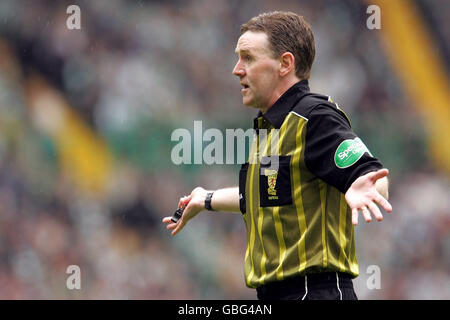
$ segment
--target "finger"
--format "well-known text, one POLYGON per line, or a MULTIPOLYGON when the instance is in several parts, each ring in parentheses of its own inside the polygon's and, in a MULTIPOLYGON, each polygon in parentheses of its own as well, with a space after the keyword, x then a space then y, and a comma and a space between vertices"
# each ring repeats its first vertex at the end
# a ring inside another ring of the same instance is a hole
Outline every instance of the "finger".
POLYGON ((175 227, 171 235, 176 235, 185 225, 187 221, 186 222, 186 218, 185 214, 189 211, 187 207, 184 211, 183 215, 181 217, 177 222, 176 225, 176 229, 175 227))
POLYGON ((179 208, 183 206, 184 204, 184 199, 187 197, 185 196, 181 198, 180 198, 177 208, 179 208))
POLYGON ((168 224, 166 227, 167 230, 171 230, 175 228, 176 228, 177 224, 178 223, 170 223, 172 224, 168 224))
POLYGON ((162 220, 163 223, 168 223, 172 222, 171 219, 171 217, 164 217, 162 220))
POLYGON ((166 227, 167 230, 171 230, 175 228, 177 225, 177 223, 173 223, 173 220, 172 222, 171 217, 164 217, 162 221, 162 222, 167 224, 166 227))
POLYGON ((356 226, 358 223, 358 216, 359 214, 357 209, 355 208, 353 209, 352 210, 352 224, 356 226))
POLYGON ((192 198, 192 197, 190 194, 189 196, 185 196, 181 198, 180 199, 179 203, 178 204, 178 208, 187 206, 187 205, 190 201, 192 198))
POLYGON ((366 222, 369 223, 373 220, 372 219, 369 211, 366 206, 363 206, 361 209, 361 210, 366 222))
POLYGON ((370 210, 378 222, 383 220, 383 217, 378 207, 372 202, 370 202, 368 206, 370 210))
POLYGON ((175 235, 184 227, 185 223, 182 219, 180 219, 177 224, 176 228, 175 228, 172 232, 173 237, 175 235))
POLYGON ((389 172, 389 170, 385 168, 384 168, 374 172, 374 173, 371 177, 374 181, 378 180, 384 177, 388 176, 389 172))
POLYGON ((392 206, 384 197, 379 194, 375 197, 375 200, 378 204, 382 206, 385 211, 389 213, 390 212, 392 212, 392 206))

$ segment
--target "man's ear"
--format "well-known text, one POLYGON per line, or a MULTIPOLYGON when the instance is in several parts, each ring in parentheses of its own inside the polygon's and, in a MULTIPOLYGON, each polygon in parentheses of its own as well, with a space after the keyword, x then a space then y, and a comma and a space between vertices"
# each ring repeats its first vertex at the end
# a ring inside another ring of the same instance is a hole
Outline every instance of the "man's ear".
POLYGON ((295 73, 295 58, 293 54, 289 52, 286 52, 281 55, 279 59, 280 63, 280 76, 284 77, 288 74, 289 74, 293 69, 295 73))

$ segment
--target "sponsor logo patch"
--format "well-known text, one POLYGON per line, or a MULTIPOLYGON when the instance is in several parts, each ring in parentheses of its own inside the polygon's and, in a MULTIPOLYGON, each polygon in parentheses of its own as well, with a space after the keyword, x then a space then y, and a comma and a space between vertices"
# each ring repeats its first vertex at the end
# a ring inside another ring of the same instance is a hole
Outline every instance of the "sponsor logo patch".
POLYGON ((342 169, 347 168, 351 166, 357 162, 363 155, 366 151, 371 157, 372 155, 364 143, 363 143, 359 137, 354 139, 349 139, 345 140, 340 144, 336 150, 334 158, 335 163, 337 167, 342 169))

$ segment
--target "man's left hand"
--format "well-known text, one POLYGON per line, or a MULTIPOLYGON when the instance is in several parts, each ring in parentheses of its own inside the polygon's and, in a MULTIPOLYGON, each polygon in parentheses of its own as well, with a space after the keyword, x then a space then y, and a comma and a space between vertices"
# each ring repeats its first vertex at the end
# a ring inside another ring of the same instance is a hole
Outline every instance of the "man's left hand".
POLYGON ((377 189, 376 183, 380 179, 387 177, 389 172, 388 169, 382 169, 377 171, 368 173, 355 180, 345 194, 345 198, 352 211, 352 225, 358 225, 358 211, 361 210, 366 222, 371 222, 372 219, 370 213, 372 213, 378 221, 382 221, 383 217, 376 203, 386 210, 386 212, 391 212, 392 208, 391 204, 380 193, 377 189))

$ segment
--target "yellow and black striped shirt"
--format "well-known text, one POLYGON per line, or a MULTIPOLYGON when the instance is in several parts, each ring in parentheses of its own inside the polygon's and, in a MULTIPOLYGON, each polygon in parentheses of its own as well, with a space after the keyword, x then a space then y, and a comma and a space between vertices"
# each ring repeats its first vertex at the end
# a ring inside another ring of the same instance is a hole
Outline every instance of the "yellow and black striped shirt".
POLYGON ((345 200, 344 193, 356 178, 368 172, 382 168, 381 163, 373 157, 359 138, 353 133, 349 120, 343 112, 329 97, 310 93, 307 80, 303 80, 292 87, 263 115, 259 113, 258 117, 254 120, 256 133, 250 151, 248 162, 242 165, 239 177, 240 206, 246 224, 247 234, 247 248, 245 256, 245 277, 247 286, 255 288, 261 285, 308 273, 336 271, 348 273, 355 277, 359 274, 355 250, 354 229, 351 220, 351 212, 345 200))

